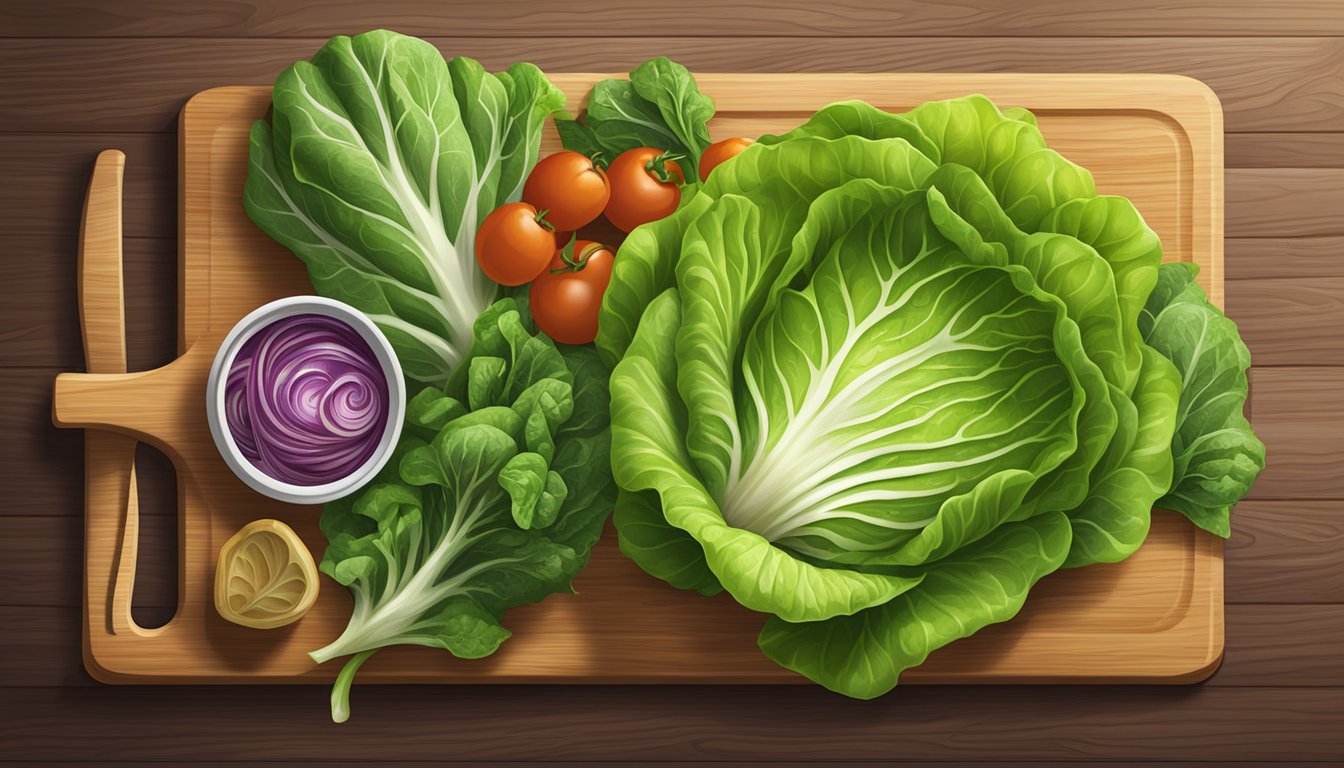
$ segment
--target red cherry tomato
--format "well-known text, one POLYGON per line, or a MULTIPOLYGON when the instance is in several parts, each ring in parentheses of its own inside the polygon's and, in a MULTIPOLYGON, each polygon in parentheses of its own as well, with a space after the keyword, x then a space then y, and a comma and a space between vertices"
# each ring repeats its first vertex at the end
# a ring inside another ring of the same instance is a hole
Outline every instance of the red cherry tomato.
POLYGON ((489 214, 478 231, 475 246, 477 262, 488 277, 502 285, 516 286, 530 281, 546 268, 556 249, 555 235, 534 207, 525 202, 505 204, 489 214))
POLYGON ((591 159, 573 151, 560 151, 541 160, 527 177, 522 194, 522 200, 545 212, 545 217, 557 230, 573 231, 591 222, 601 214, 610 197, 610 189, 606 174, 591 159))
POLYGON ((532 282, 529 295, 529 305, 537 326, 555 341, 566 344, 587 344, 595 339, 598 327, 598 314, 604 293, 610 280, 614 254, 609 247, 592 241, 578 240, 571 247, 556 252, 550 266, 532 282))
POLYGON ((664 153, 652 148, 642 147, 623 152, 608 166, 607 173, 611 186, 611 195, 605 209, 606 217, 619 229, 628 232, 642 224, 666 217, 676 210, 681 198, 680 184, 684 183, 684 176, 679 166, 664 153))
POLYGON ((743 138, 730 138, 712 144, 706 149, 701 158, 699 168, 699 177, 702 182, 707 180, 712 170, 723 162, 735 156, 752 144, 750 140, 743 138))

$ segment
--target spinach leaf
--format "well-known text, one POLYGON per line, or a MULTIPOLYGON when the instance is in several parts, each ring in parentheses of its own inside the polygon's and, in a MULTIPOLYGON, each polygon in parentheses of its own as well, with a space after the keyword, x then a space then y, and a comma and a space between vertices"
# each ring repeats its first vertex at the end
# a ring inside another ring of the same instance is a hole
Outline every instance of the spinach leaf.
POLYGON ((694 78, 686 68, 665 57, 658 57, 644 62, 631 72, 628 80, 610 79, 598 82, 589 93, 586 113, 580 120, 558 119, 556 123, 563 144, 566 148, 608 163, 621 153, 630 149, 647 146, 675 153, 688 181, 697 180, 700 157, 710 144, 708 121, 714 116, 714 101, 699 90, 694 78))

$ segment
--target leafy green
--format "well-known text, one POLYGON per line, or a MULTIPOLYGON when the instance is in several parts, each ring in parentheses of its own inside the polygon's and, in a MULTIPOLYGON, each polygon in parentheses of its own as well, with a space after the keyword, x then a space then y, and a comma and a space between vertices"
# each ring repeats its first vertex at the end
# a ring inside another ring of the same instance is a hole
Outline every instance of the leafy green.
POLYGON ((606 377, 593 349, 573 347, 563 354, 550 341, 535 333, 512 299, 504 299, 478 317, 471 353, 445 388, 426 387, 414 399, 407 412, 407 433, 395 466, 356 496, 325 507, 320 524, 330 543, 320 569, 352 590, 356 606, 345 632, 331 644, 310 654, 320 663, 342 656, 353 656, 333 691, 333 716, 338 722, 348 716, 348 691, 355 672, 373 650, 405 643, 442 648, 463 659, 491 655, 510 634, 500 623, 504 610, 565 590, 584 564, 614 501, 614 488, 603 464, 609 451, 606 377))
POLYGON ((641 566, 645 571, 677 588, 696 591, 706 595, 718 594, 723 588, 705 561, 701 547, 692 536, 671 526, 663 516, 657 494, 651 492, 637 493, 619 490, 613 515, 621 551, 641 566))
POLYGON ((782 612, 797 621, 843 615, 883 602, 918 583, 907 578, 825 569, 788 557, 755 532, 728 526, 709 495, 697 481, 689 459, 681 448, 680 425, 675 409, 672 380, 675 332, 680 325, 675 290, 657 298, 649 311, 662 322, 651 323, 612 377, 613 470, 619 484, 628 490, 657 489, 670 522, 692 534, 701 544, 710 570, 741 603, 756 610, 782 612))
POLYGON ((675 153, 688 181, 698 178, 699 158, 711 143, 707 123, 714 115, 714 102, 699 90, 694 78, 684 66, 660 56, 646 61, 631 72, 628 79, 605 79, 594 85, 588 96, 586 112, 580 119, 557 119, 556 124, 564 147, 588 156, 596 156, 604 165, 625 151, 645 146, 675 153))
POLYGON ((1195 280, 1199 267, 1188 263, 1163 264, 1158 280, 1139 321, 1146 342, 1174 364, 1182 382, 1173 445, 1174 473, 1169 492, 1157 500, 1157 506, 1179 512, 1203 529, 1225 538, 1230 534, 1229 508, 1247 493, 1265 463, 1265 449, 1243 414, 1248 388, 1246 372, 1250 365, 1250 355, 1234 324, 1212 305, 1195 280))
MULTIPOLYGON (((747 608, 773 614, 785 626, 810 626, 903 604, 903 595, 926 595, 924 584, 944 561, 1022 517, 1034 484, 1078 451, 1076 426, 1086 396, 1075 369, 1096 371, 1062 302, 1039 289, 1026 268, 1010 262, 1002 248, 964 249, 944 232, 968 239, 973 228, 951 210, 937 189, 898 190, 858 178, 815 198, 790 246, 762 246, 773 221, 745 196, 725 194, 687 227, 676 268, 677 285, 652 301, 613 377, 613 470, 626 495, 616 513, 624 550, 649 570, 681 586, 709 593, 722 587, 747 608), (784 288, 800 274, 811 274, 802 290, 784 288)), ((1017 606, 1033 581, 1061 564, 1068 546, 1066 519, 1064 543, 1021 588, 1017 606)), ((1001 605, 962 618, 966 622, 998 620, 1001 605)), ((861 140, 849 152, 880 152, 891 147, 861 140)), ((809 195, 806 186, 776 185, 774 194, 809 195)), ((778 153, 815 151, 781 146, 778 153)))
POLYGON ((256 225, 304 261, 317 293, 347 302, 364 312, 389 336, 408 379, 441 384, 468 352, 475 318, 497 298, 498 287, 481 273, 475 262, 474 244, 477 227, 496 206, 519 198, 524 180, 536 161, 544 118, 563 107, 563 95, 531 64, 515 64, 504 72, 489 74, 476 61, 461 57, 446 61, 430 43, 381 29, 353 37, 335 36, 312 57, 288 67, 276 80, 270 121, 258 120, 251 130, 249 168, 243 206, 256 225))
POLYGON ((1071 568, 1102 562, 1116 562, 1129 556, 1141 545, 1149 530, 1151 510, 1155 502, 1171 485, 1172 461, 1171 446, 1181 385, 1179 376, 1170 362, 1150 347, 1143 347, 1143 363, 1132 398, 1113 397, 1121 406, 1117 430, 1087 482, 1087 496, 1080 504, 1067 511, 1073 533, 1072 546, 1063 567, 1071 568))
POLYGON ((1034 121, 1021 118, 1023 113, 1006 114, 984 96, 970 96, 960 99, 928 102, 902 115, 889 114, 861 101, 842 102, 822 109, 800 127, 780 136, 762 136, 759 143, 776 144, 803 137, 830 138, 857 136, 872 139, 903 138, 937 165, 960 165, 972 171, 984 181, 1011 220, 1025 231, 1036 231, 1046 215, 1068 200, 1096 196, 1091 174, 1049 148, 1034 121))
POLYGON ((745 607, 770 615, 758 641, 768 656, 840 693, 865 699, 882 694, 937 648, 1016 614, 1036 581, 1056 569, 1124 559, 1142 544, 1158 497, 1204 524, 1244 494, 1255 474, 1222 468, 1227 462, 1257 468, 1257 444, 1239 414, 1245 391, 1244 351, 1232 327, 1161 264, 1161 244, 1127 199, 1097 195, 1089 174, 1047 147, 1030 113, 969 96, 891 116, 858 101, 831 105, 790 133, 764 137, 714 174, 680 211, 634 231, 620 250, 600 315, 598 347, 615 366, 611 381, 613 469, 620 492, 615 517, 621 549, 653 576, 706 595, 726 591, 745 607))
MULTIPOLYGON (((1126 198, 1097 195, 1090 173, 1048 148, 1030 112, 1019 109, 1001 111, 982 95, 960 99, 927 103, 903 115, 891 115, 860 101, 843 102, 826 107, 797 129, 780 136, 764 136, 759 142, 767 144, 804 137, 838 138, 851 135, 874 139, 903 138, 963 185, 977 186, 997 200, 1011 226, 1026 232, 1065 233, 1101 256, 1112 271, 1120 320, 1117 327, 1125 337, 1123 390, 1130 392, 1139 367, 1137 316, 1154 282, 1161 259, 1161 242, 1126 198)), ((1089 348, 1105 355, 1095 339, 1088 339, 1089 348)), ((1108 291, 1092 295, 1110 297, 1108 291)))
MULTIPOLYGON (((483 218, 503 203, 517 200, 538 155, 542 123, 563 106, 563 96, 534 65, 518 64, 493 75, 467 57, 447 61, 427 42, 385 31, 333 38, 311 58, 288 67, 275 82, 271 115, 253 125, 244 206, 255 224, 302 259, 317 293, 348 302, 369 316, 390 339, 406 377, 422 385, 407 404, 402 439, 379 477, 354 495, 326 505, 320 523, 330 542, 321 569, 353 592, 355 609, 342 636, 311 655, 317 662, 350 656, 332 691, 333 719, 346 719, 350 686, 359 667, 379 648, 403 643, 440 647, 464 659, 490 655, 509 635, 500 622, 505 610, 565 590, 586 560, 616 499, 609 469, 608 370, 593 347, 558 347, 534 329, 523 298, 500 298, 501 290, 476 267, 475 236, 483 218)), ((645 84, 656 104, 673 97, 645 84)))
POLYGON ((1070 547, 1070 528, 1063 514, 1051 513, 1000 527, 984 539, 929 566, 922 584, 885 604, 847 617, 812 623, 790 623, 773 616, 762 630, 758 641, 765 654, 784 667, 805 675, 831 690, 860 699, 872 699, 890 690, 902 671, 922 663, 932 651, 994 623, 1005 621, 1018 614, 1033 584, 1059 567, 1070 547))
MULTIPOLYGON (((739 233, 756 230, 745 199, 729 195, 691 225, 678 269, 684 319, 677 341, 678 390, 686 400, 691 422, 685 440, 707 488, 722 504, 722 518, 733 527, 755 531, 776 544, 830 562, 886 562, 915 565, 996 523, 976 517, 983 511, 1010 513, 1030 485, 1077 450, 1071 424, 1081 410, 1085 392, 1070 368, 1088 366, 1075 326, 1064 321, 1062 307, 1037 290, 1024 270, 991 260, 977 265, 941 234, 931 214, 939 199, 915 195, 863 218, 831 241, 803 290, 783 290, 761 317, 750 303, 734 307, 720 298, 752 293, 751 282, 734 271, 758 264, 761 256, 739 233), (1016 468, 1001 481, 976 483, 1002 468, 1016 468), (736 399, 727 383, 736 378, 747 397, 736 399), (756 321, 749 333, 739 334, 745 317, 756 321), (945 514, 929 522, 928 511, 942 507, 945 514)), ((840 198, 822 198, 812 205, 815 211, 840 198)))

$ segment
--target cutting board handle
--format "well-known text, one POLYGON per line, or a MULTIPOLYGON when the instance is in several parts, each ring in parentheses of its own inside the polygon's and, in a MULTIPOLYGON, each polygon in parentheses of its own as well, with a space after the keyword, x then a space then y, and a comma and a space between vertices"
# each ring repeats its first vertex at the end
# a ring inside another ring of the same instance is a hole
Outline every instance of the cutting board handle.
POLYGON ((182 356, 161 368, 133 373, 63 373, 56 376, 53 398, 53 422, 57 427, 110 430, 153 445, 176 462, 180 458, 179 449, 201 440, 199 424, 205 423, 205 387, 213 355, 205 351, 211 344, 195 344, 182 356), (199 419, 187 417, 199 411, 199 419))
MULTIPOLYGON (((85 478, 86 490, 85 655, 87 667, 96 674, 98 663, 91 656, 88 635, 95 633, 124 638, 148 637, 164 633, 172 623, 150 630, 138 626, 131 613, 139 538, 138 492, 134 462, 138 439, 130 432, 97 429, 96 419, 76 425, 90 427, 85 440, 85 478), (116 499, 115 505, 93 503, 95 499, 116 499)), ((64 416, 80 398, 67 395, 73 385, 85 380, 135 379, 139 374, 127 374, 122 255, 122 190, 125 156, 118 150, 104 150, 96 159, 83 210, 79 242, 77 288, 87 374, 62 374, 57 377, 53 399, 53 421, 56 426, 77 426, 64 416)))

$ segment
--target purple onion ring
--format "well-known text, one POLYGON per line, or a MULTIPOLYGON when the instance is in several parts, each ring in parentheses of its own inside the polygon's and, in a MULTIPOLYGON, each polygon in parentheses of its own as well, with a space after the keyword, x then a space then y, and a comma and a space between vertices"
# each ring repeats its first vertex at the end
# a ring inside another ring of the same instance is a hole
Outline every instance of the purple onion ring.
POLYGON ((368 343, 357 331, 338 319, 315 313, 282 318, 259 330, 243 344, 228 373, 224 396, 225 422, 242 455, 269 477, 294 485, 311 486, 335 482, 356 472, 377 450, 388 420, 389 392, 382 366, 368 343))

